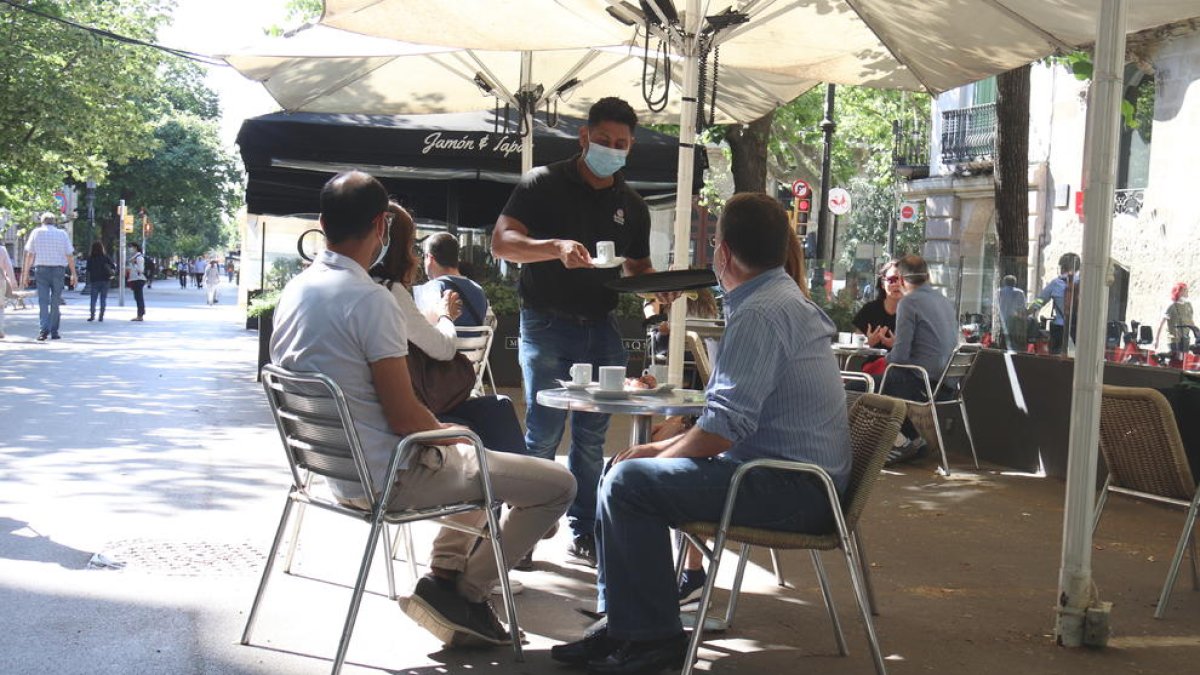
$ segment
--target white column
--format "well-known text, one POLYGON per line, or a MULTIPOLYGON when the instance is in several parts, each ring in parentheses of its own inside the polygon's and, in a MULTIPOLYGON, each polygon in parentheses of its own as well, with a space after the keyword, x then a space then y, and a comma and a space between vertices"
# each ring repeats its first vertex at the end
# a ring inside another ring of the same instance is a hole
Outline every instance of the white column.
MULTIPOLYGON (((521 170, 522 176, 533 168, 534 133, 534 109, 529 109, 524 114, 523 124, 528 131, 528 135, 522 139, 521 154, 521 170)), ((518 93, 527 92, 532 88, 532 53, 524 50, 521 55, 521 72, 518 93)))
POLYGON ((1103 0, 1098 24, 1093 76, 1088 110, 1086 139, 1091 148, 1085 154, 1085 225, 1082 250, 1082 274, 1073 385, 1068 466, 1056 632, 1058 642, 1065 646, 1082 646, 1086 610, 1098 600, 1092 581, 1091 553, 1098 447, 1100 403, 1103 379, 1103 361, 1112 219, 1125 46, 1126 0, 1103 0))

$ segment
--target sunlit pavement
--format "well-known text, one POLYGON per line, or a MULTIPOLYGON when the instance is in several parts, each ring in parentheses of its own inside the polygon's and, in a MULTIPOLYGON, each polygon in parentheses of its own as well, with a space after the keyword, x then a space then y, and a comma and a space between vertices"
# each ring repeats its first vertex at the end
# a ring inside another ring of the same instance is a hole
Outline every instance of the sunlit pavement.
MULTIPOLYGON (((306 517, 294 576, 274 575, 250 647, 237 644, 285 493, 288 473, 254 370, 258 333, 244 330, 244 314, 230 303, 207 307, 201 289, 182 290, 168 279, 147 292, 147 321, 134 323, 132 294, 120 308, 113 292, 104 323, 87 323, 87 297, 69 292, 59 341, 36 342, 37 307, 8 312, 0 360, 0 673, 323 673, 329 670, 367 528, 314 511, 306 517), (96 553, 124 569, 88 569, 96 553)), ((1200 653, 1200 593, 1193 593, 1185 568, 1164 621, 1150 618, 1183 517, 1177 513, 1113 498, 1097 537, 1094 565, 1102 599, 1115 601, 1113 647, 1102 652, 1062 650, 1050 639, 1061 530, 1062 483, 983 471, 941 480, 928 462, 884 475, 863 526, 881 612, 875 623, 892 673, 1096 673, 1191 672, 1200 653)), ((547 658, 549 645, 579 636, 594 597, 593 572, 566 559, 567 528, 537 549, 538 571, 513 575, 527 586, 517 603, 530 641, 525 664, 515 664, 510 650, 448 652, 386 599, 382 564, 373 571, 344 672, 447 673, 539 673, 562 672, 547 658)), ((873 671, 840 557, 825 556, 851 653, 839 657, 806 554, 782 555, 790 589, 775 587, 765 551, 755 551, 734 630, 706 641, 701 668, 726 673, 864 673, 873 671)), ((618 419, 610 433, 609 452, 618 447, 628 428, 618 419)), ((721 583, 728 588, 734 558, 726 557, 721 583)), ((418 529, 418 551, 426 550, 431 529, 418 529)), ((407 567, 397 565, 398 584, 408 587, 407 567)))

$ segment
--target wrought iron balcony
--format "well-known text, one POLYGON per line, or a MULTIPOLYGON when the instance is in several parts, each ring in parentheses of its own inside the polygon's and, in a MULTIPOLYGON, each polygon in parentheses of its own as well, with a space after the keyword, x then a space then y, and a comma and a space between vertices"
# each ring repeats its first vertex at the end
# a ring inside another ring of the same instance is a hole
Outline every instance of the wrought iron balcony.
POLYGON ((995 103, 991 103, 954 110, 950 110, 942 112, 941 157, 944 164, 965 170, 976 170, 993 167, 996 150, 996 130, 997 120, 995 103))
POLYGON ((1121 189, 1115 190, 1114 211, 1114 216, 1125 214, 1130 215, 1135 217, 1139 215, 1143 202, 1145 189, 1140 188, 1135 189, 1121 189))
POLYGON ((905 121, 893 120, 892 125, 894 142, 893 151, 893 166, 897 174, 907 179, 916 179, 929 177, 930 132, 928 123, 924 120, 909 120, 905 121))

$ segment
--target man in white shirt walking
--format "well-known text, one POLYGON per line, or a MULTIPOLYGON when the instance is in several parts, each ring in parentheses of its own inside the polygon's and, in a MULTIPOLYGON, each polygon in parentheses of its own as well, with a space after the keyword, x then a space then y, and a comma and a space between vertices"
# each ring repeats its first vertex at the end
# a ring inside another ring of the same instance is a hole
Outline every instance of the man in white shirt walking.
POLYGON ((62 299, 66 270, 70 271, 71 286, 75 285, 77 278, 72 243, 66 233, 54 226, 55 218, 54 214, 47 212, 40 216, 41 225, 31 233, 26 245, 21 287, 28 286, 30 270, 33 270, 37 287, 39 307, 39 332, 37 340, 60 339, 60 327, 62 299))

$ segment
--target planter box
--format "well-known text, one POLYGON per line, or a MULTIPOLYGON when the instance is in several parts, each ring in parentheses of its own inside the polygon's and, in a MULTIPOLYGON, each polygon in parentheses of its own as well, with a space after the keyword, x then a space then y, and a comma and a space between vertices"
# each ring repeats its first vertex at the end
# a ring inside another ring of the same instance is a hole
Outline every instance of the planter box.
POLYGON ((261 373, 262 367, 270 362, 269 346, 273 332, 273 310, 268 310, 262 314, 256 319, 258 326, 258 354, 257 373, 256 380, 261 382, 261 373))
MULTIPOLYGON (((519 332, 519 317, 515 315, 497 316, 497 325, 493 344, 489 358, 489 364, 498 387, 520 387, 524 385, 518 360, 519 332)), ((642 327, 642 321, 635 319, 618 319, 619 328, 629 356, 627 372, 629 376, 640 375, 645 366, 646 335, 642 327)))

